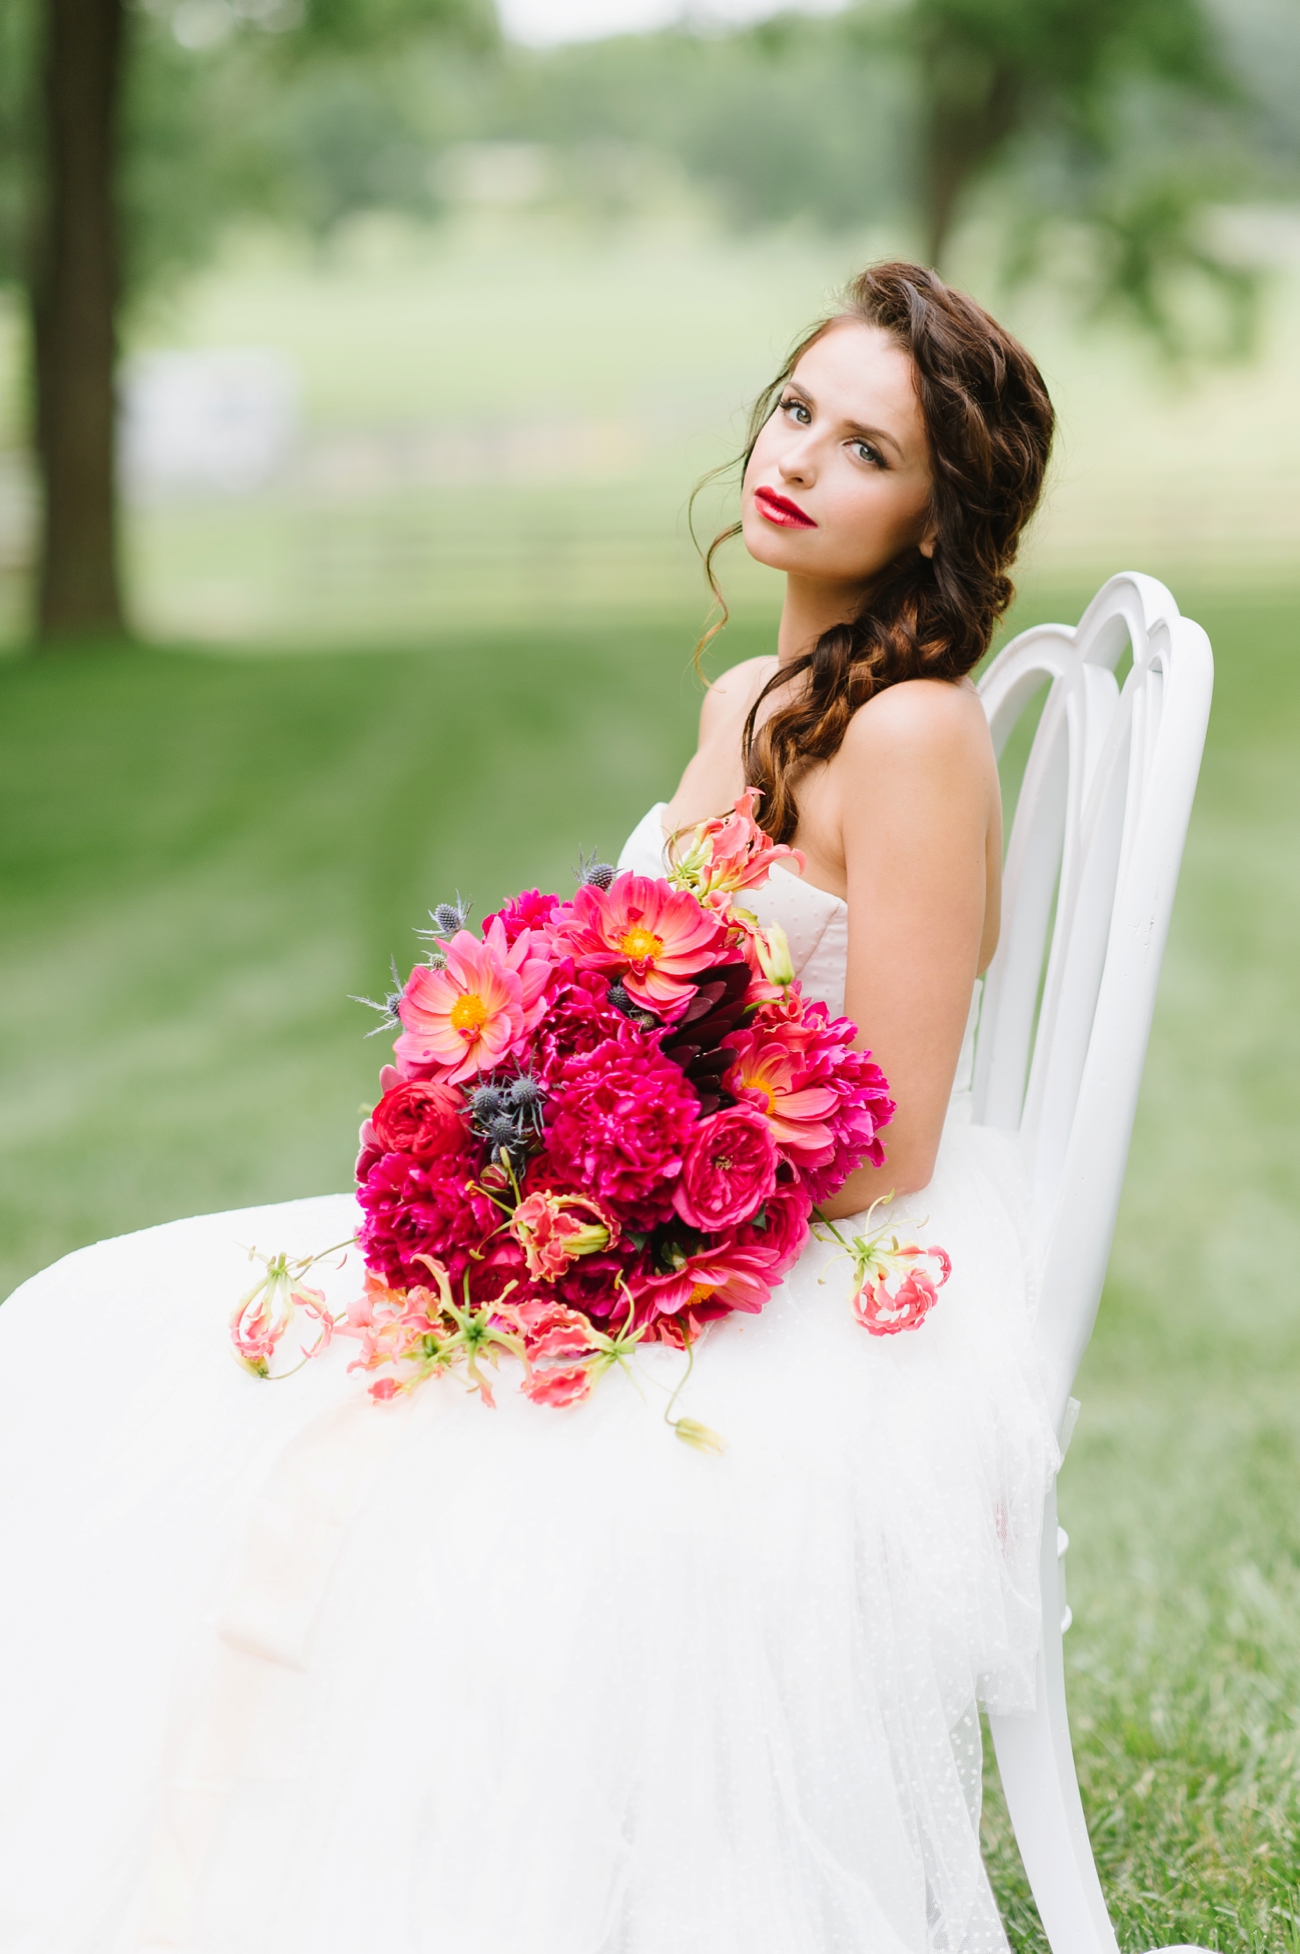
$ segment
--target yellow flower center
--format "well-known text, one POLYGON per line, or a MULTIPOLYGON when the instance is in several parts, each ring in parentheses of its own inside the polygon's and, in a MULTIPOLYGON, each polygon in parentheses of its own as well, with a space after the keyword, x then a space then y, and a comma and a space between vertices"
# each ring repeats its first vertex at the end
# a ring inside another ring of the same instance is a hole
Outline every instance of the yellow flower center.
POLYGON ((489 1016, 488 1010, 478 993, 466 992, 459 996, 451 1009, 450 1020, 453 1027, 464 1034, 472 1035, 480 1029, 489 1016))
POLYGON ((684 1307, 688 1308, 708 1301, 713 1294, 716 1286, 697 1284, 693 1287, 684 1307))
POLYGON ((619 947, 621 952, 634 962, 653 959, 661 953, 664 946, 662 938, 640 925, 634 925, 626 931, 620 940, 619 947))
POLYGON ((750 1077, 743 1077, 743 1083, 746 1088, 761 1094, 766 1103, 763 1109, 768 1115, 772 1112, 775 1101, 775 1097, 772 1091, 758 1079, 750 1077))

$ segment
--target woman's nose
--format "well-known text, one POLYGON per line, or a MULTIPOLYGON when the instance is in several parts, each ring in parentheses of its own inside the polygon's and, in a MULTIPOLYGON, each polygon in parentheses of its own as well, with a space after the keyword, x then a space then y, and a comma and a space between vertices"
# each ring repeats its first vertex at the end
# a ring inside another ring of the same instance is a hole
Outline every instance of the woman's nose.
POLYGON ((809 441, 805 441, 794 444, 781 456, 779 465, 782 477, 792 484, 810 486, 815 476, 815 465, 809 441))

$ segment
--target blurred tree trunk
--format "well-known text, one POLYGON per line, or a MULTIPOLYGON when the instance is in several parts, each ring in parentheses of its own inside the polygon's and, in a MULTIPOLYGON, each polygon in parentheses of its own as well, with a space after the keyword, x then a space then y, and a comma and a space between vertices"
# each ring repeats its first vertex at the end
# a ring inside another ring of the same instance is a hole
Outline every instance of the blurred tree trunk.
POLYGON ((957 40, 933 36, 920 49, 923 84, 923 189, 928 263, 941 270, 953 224, 967 189, 984 171, 1019 127, 1024 112, 1021 79, 1007 63, 992 60, 957 40))
POLYGON ((36 447, 44 498, 38 581, 38 635, 45 642, 81 635, 122 635, 124 626, 118 571, 115 472, 115 314, 118 292, 118 239, 115 194, 119 84, 125 27, 123 0, 44 0, 43 100, 44 178, 37 216, 31 296, 36 402, 36 447))

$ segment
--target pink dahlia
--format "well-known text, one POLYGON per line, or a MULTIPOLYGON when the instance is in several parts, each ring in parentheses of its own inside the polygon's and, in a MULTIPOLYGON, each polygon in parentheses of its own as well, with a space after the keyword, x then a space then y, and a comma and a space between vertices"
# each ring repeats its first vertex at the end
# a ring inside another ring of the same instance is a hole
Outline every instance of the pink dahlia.
POLYGON ((824 1004, 791 997, 778 1003, 761 1005, 752 1026, 723 1041, 737 1056, 726 1080, 727 1090, 766 1115, 781 1151, 802 1171, 814 1202, 829 1198, 855 1168, 867 1162, 879 1166, 885 1158, 879 1131, 892 1118, 894 1107, 884 1075, 869 1053, 853 1049, 856 1027, 847 1019, 830 1020, 824 1004))
POLYGON ((547 1106, 546 1155, 556 1181, 587 1191, 602 1203, 613 1204, 624 1223, 636 1227, 652 1225, 671 1211, 672 1190, 698 1115, 698 1100, 678 1067, 665 1059, 650 1040, 606 1041, 587 1054, 566 1061, 547 1106))
POLYGON ((576 965, 617 974, 633 1001, 667 1018, 684 1009, 694 993, 689 978, 730 955, 723 923, 685 890, 672 891, 664 881, 631 874, 618 875, 607 892, 588 884, 579 888, 572 901, 556 910, 550 931, 557 948, 572 955, 576 965))
POLYGON ((411 974, 398 1009, 404 1029, 394 1046, 403 1071, 432 1065, 452 1084, 493 1069, 521 1047, 545 1008, 544 993, 554 960, 544 940, 526 929, 510 944, 503 924, 498 918, 491 923, 482 942, 463 929, 448 941, 442 966, 420 965, 411 974))
POLYGON ((779 1155, 771 1126, 761 1114, 747 1107, 736 1106, 714 1113, 699 1122, 683 1160, 681 1173, 673 1190, 673 1204, 678 1214, 691 1226, 705 1233, 716 1233, 751 1217, 774 1187, 779 1155))
POLYGON ((758 1313, 767 1302, 779 1278, 773 1253, 760 1245, 741 1246, 725 1239, 714 1245, 704 1247, 686 1259, 680 1268, 644 1279, 634 1287, 636 1327, 649 1326, 649 1339, 680 1342, 682 1326, 693 1336, 705 1323, 735 1311, 758 1313))
POLYGON ((724 1043, 737 1057, 725 1080, 726 1089, 738 1100, 751 1105, 766 1120, 776 1142, 790 1158, 802 1166, 825 1155, 833 1145, 833 1135, 827 1119, 837 1105, 837 1094, 831 1085, 816 1082, 816 1075, 802 1051, 785 1042, 748 1029, 731 1035, 724 1043))

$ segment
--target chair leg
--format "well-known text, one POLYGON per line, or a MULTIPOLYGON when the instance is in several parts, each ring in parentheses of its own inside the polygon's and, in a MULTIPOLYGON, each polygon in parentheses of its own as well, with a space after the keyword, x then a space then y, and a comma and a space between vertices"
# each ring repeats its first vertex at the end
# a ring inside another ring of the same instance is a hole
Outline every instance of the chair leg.
POLYGON ((1103 1897, 1080 1800, 1067 1717, 1062 1648, 1062 1625, 1065 1603, 1059 1552, 1055 1488, 1046 1507, 1042 1563, 1043 1635, 1038 1659, 1036 1708, 1030 1716, 993 1716, 990 1722, 1004 1792, 1023 1861, 1052 1954, 1118 1954, 1118 1946, 1103 1897))

